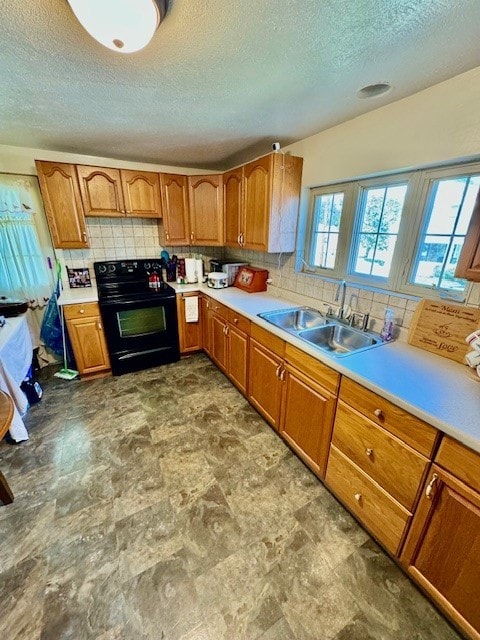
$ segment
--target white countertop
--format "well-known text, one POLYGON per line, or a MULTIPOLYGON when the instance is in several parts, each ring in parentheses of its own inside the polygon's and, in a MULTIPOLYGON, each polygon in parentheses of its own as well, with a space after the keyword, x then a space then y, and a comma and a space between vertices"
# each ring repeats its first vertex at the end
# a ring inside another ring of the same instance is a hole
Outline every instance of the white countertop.
MULTIPOLYGON (((452 361, 400 342, 391 343, 339 358, 325 353, 258 317, 257 313, 298 306, 293 303, 266 293, 248 294, 234 287, 223 289, 212 289, 202 284, 179 285, 175 283, 169 283, 178 293, 202 291, 288 342, 308 353, 329 366, 389 400, 480 453, 480 380, 476 380, 467 366, 452 361)), ((96 288, 63 290, 59 304, 93 302, 97 300, 96 288)))

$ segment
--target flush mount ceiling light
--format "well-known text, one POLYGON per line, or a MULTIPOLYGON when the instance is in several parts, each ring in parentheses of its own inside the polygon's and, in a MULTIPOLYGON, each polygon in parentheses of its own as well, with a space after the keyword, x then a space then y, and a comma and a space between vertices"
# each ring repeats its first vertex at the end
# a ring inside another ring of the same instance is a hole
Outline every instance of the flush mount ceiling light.
POLYGON ((129 53, 140 50, 148 44, 166 13, 168 5, 168 0, 67 0, 78 20, 89 34, 103 45, 114 51, 125 53, 129 53))
POLYGON ((371 98, 377 97, 383 95, 391 90, 392 86, 387 82, 379 83, 368 85, 360 89, 357 93, 357 97, 362 99, 371 98))

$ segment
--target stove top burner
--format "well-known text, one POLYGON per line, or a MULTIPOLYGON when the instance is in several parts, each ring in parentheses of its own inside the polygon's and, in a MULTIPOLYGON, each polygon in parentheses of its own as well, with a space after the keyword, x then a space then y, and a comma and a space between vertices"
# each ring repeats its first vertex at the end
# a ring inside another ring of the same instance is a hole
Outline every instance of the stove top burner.
POLYGON ((132 301, 142 299, 157 298, 175 294, 175 290, 163 281, 162 270, 163 265, 159 259, 147 259, 95 262, 94 267, 97 283, 99 301, 106 300, 132 301))

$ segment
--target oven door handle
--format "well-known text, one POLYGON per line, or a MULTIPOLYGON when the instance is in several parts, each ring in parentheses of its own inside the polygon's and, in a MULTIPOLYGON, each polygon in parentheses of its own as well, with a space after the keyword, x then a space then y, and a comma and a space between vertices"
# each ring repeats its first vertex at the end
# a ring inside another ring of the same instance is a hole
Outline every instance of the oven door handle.
POLYGON ((151 306, 162 306, 163 303, 167 301, 170 302, 175 301, 176 297, 174 293, 173 295, 162 296, 161 298, 155 299, 150 298, 130 300, 99 300, 99 304, 100 308, 114 307, 123 306, 143 305, 146 303, 154 302, 158 304, 151 306))

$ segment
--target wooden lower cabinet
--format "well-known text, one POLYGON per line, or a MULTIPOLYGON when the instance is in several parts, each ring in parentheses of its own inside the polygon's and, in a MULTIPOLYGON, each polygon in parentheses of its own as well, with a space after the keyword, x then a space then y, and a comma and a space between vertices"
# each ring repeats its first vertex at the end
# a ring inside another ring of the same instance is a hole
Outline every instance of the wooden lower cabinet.
POLYGON ((327 485, 385 548, 394 556, 399 556, 426 477, 431 464, 431 457, 438 439, 437 430, 410 414, 351 380, 343 377, 340 386, 330 453, 325 480, 327 485))
POLYGON ((255 339, 250 339, 249 362, 249 387, 248 398, 251 403, 268 422, 277 430, 279 430, 280 423, 283 382, 280 376, 282 370, 283 358, 277 355, 271 350, 263 345, 255 339))
POLYGON ((237 388, 247 396, 249 344, 250 322, 246 318, 207 296, 203 296, 202 305, 203 333, 203 347, 205 351, 212 359, 222 372, 226 374, 237 388))
POLYGON ((335 413, 336 397, 296 369, 288 365, 285 369, 285 385, 280 433, 301 458, 321 477, 325 477, 325 472, 334 417, 335 413))
POLYGON ((211 320, 210 330, 211 340, 211 357, 223 373, 227 373, 228 365, 228 339, 226 331, 227 329, 227 321, 223 319, 220 315, 213 313, 211 320))
POLYGON ((180 349, 180 354, 186 354, 202 350, 203 339, 202 341, 202 325, 200 296, 196 292, 177 294, 176 299, 180 349), (198 310, 198 320, 195 322, 187 322, 185 312, 186 298, 197 298, 198 310))
POLYGON ((332 444, 330 452, 325 481, 331 490, 374 536, 393 555, 398 555, 412 514, 395 500, 379 484, 375 482, 332 444))
POLYGON ((104 373, 108 373, 111 369, 108 351, 102 325, 100 313, 97 303, 67 305, 64 308, 64 315, 78 370, 81 376, 104 373))
POLYGON ((228 326, 228 352, 229 356, 228 365, 228 375, 237 388, 245 395, 247 394, 248 372, 248 356, 249 338, 247 333, 230 324, 228 326))
MULTIPOLYGON (((480 493, 435 463, 431 469, 409 533, 401 559, 402 564, 415 581, 420 585, 469 638, 480 640, 480 493)), ((477 464, 477 479, 480 466, 480 455, 470 452, 477 464)), ((441 447, 436 460, 443 462, 441 447)), ((458 469, 458 475, 463 475, 463 467, 458 469)), ((456 443, 459 450, 466 448, 456 443)))

